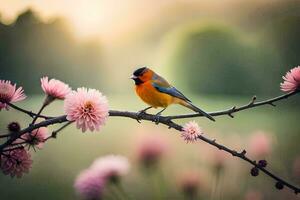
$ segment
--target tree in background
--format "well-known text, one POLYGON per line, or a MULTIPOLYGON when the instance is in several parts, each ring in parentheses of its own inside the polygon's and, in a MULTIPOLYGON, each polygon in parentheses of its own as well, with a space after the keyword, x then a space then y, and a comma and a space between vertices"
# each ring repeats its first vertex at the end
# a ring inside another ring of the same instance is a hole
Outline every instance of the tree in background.
POLYGON ((14 23, 9 25, 0 24, 0 67, 5 70, 2 71, 2 78, 15 80, 27 78, 24 81, 24 87, 30 93, 35 93, 39 88, 32 84, 37 81, 40 77, 46 75, 52 77, 57 77, 66 79, 73 86, 77 86, 78 80, 86 83, 87 85, 94 86, 101 84, 101 76, 103 76, 101 64, 101 49, 99 44, 93 41, 89 42, 81 43, 75 40, 72 34, 62 19, 53 19, 50 23, 45 23, 40 20, 33 11, 27 10, 18 16, 14 23))

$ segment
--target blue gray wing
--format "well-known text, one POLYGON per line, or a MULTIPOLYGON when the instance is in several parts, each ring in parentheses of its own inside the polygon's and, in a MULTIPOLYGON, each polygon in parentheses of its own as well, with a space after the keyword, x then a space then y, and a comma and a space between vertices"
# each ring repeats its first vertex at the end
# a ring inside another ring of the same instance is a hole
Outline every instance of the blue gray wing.
POLYGON ((160 92, 171 95, 171 96, 179 98, 186 101, 191 102, 188 98, 184 96, 181 92, 174 87, 173 86, 167 87, 161 86, 157 83, 153 82, 155 83, 152 83, 153 87, 157 89, 160 92))

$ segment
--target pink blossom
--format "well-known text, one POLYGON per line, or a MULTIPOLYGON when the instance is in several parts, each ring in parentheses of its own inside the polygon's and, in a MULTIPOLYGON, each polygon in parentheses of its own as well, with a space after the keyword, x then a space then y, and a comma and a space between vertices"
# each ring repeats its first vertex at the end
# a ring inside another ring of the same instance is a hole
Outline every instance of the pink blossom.
POLYGON ((182 174, 179 179, 179 187, 181 191, 185 194, 189 196, 193 196, 197 194, 198 191, 200 186, 203 185, 199 176, 199 174, 194 171, 187 171, 182 174))
POLYGON ((181 135, 187 143, 191 142, 191 143, 196 141, 198 137, 202 134, 202 130, 201 129, 195 121, 191 121, 187 123, 183 126, 181 135))
POLYGON ((97 200, 101 199, 105 185, 105 180, 101 177, 100 177, 98 172, 94 170, 90 169, 86 169, 79 174, 76 179, 75 182, 74 186, 76 190, 84 199, 89 200, 97 200))
POLYGON ((269 135, 261 131, 255 133, 250 137, 249 146, 249 153, 253 156, 257 158, 263 158, 270 154, 272 149, 271 145, 272 141, 269 135))
POLYGON ((48 129, 46 127, 42 127, 37 129, 36 129, 31 132, 32 133, 27 133, 23 135, 22 136, 22 140, 19 139, 19 141, 25 140, 26 141, 28 145, 35 147, 35 146, 39 148, 39 149, 43 148, 43 147, 45 140, 48 136, 48 129))
POLYGON ((28 173, 30 168, 32 164, 31 155, 23 148, 19 149, 15 149, 10 151, 9 152, 2 155, 1 156, 1 160, 0 167, 4 174, 9 175, 12 177, 14 177, 15 176, 19 178, 22 177, 23 173, 28 173))
POLYGON ((166 142, 163 138, 158 135, 150 135, 143 138, 139 141, 137 152, 137 156, 140 163, 141 162, 144 166, 149 167, 154 165, 157 164, 162 157, 164 155, 165 155, 168 148, 168 146, 166 142))
POLYGON ((295 91, 300 89, 300 66, 299 66, 292 69, 288 72, 287 72, 285 76, 283 76, 284 82, 280 84, 281 88, 282 91, 286 92, 290 92, 295 91))
POLYGON ((48 80, 48 77, 44 77, 42 78, 41 79, 41 86, 43 90, 45 93, 46 94, 54 98, 55 99, 63 99, 71 92, 71 88, 66 84, 63 82, 59 80, 54 79, 48 80))
POLYGON ((64 102, 64 109, 66 114, 69 121, 75 121, 78 128, 84 132, 88 129, 92 131, 101 129, 99 128, 104 125, 109 115, 108 102, 105 96, 102 95, 99 91, 94 89, 78 88, 77 91, 72 91, 66 98, 64 102))
POLYGON ((16 84, 12 85, 10 81, 4 80, 0 80, 0 110, 4 108, 8 109, 6 102, 7 103, 12 103, 20 101, 25 99, 26 97, 26 96, 22 87, 16 88, 16 84))
POLYGON ((106 180, 109 181, 118 181, 121 177, 125 175, 129 172, 130 166, 128 159, 126 157, 118 155, 109 155, 107 156, 101 157, 95 160, 91 167, 91 169, 97 172, 102 177, 106 180))

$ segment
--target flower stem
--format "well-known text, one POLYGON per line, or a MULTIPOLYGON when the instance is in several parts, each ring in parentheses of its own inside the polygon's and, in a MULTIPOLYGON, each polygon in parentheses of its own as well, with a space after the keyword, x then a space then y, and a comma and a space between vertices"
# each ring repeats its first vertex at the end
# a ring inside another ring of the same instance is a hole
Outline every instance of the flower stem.
POLYGON ((115 184, 117 189, 119 190, 121 194, 124 194, 122 195, 126 198, 124 199, 130 200, 131 200, 131 199, 130 195, 126 192, 122 184, 121 183, 120 181, 119 183, 117 183, 115 184))
POLYGON ((10 132, 9 134, 6 134, 0 135, 0 138, 4 138, 9 137, 11 136, 10 132))
POLYGON ((116 199, 125 200, 127 199, 123 197, 123 196, 116 185, 118 184, 110 184, 110 187, 109 188, 111 192, 112 196, 116 197, 114 198, 116 199))
POLYGON ((48 105, 44 103, 38 112, 36 116, 35 114, 35 117, 34 117, 32 122, 31 125, 34 125, 39 116, 43 110, 43 109, 48 105))

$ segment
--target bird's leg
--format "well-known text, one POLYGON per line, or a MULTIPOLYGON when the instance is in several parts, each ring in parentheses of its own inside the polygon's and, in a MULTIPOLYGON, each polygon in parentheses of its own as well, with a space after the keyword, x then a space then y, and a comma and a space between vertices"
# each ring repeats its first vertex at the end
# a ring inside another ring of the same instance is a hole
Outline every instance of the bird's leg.
POLYGON ((140 121, 141 115, 147 113, 145 112, 153 107, 151 106, 148 107, 142 110, 138 111, 137 118, 137 120, 140 124, 140 121))
POLYGON ((165 108, 160 111, 154 116, 154 120, 153 120, 155 123, 156 124, 160 123, 159 122, 159 118, 161 114, 166 108, 165 108))
POLYGON ((139 111, 138 113, 144 113, 148 110, 152 108, 152 106, 150 106, 144 109, 139 111))

